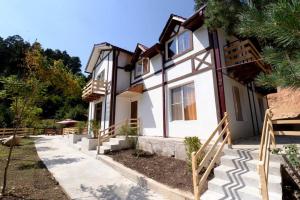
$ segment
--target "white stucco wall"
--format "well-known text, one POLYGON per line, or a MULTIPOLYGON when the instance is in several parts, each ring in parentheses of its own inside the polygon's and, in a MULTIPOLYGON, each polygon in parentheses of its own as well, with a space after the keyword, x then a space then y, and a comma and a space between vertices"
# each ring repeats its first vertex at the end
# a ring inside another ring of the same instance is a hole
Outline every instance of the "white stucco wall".
POLYGON ((160 86, 159 88, 146 92, 144 92, 142 96, 138 99, 138 116, 141 120, 141 127, 142 127, 141 131, 143 135, 152 136, 163 136, 163 120, 162 99, 162 89, 160 86))
POLYGON ((201 139, 207 139, 218 124, 217 112, 215 95, 214 88, 213 76, 212 69, 208 71, 170 84, 166 86, 167 107, 168 125, 169 137, 176 137, 197 136, 201 139), (172 121, 171 116, 171 102, 170 93, 171 89, 189 83, 194 83, 195 91, 196 110, 197 114, 197 120, 186 120, 188 121, 180 120, 172 121))

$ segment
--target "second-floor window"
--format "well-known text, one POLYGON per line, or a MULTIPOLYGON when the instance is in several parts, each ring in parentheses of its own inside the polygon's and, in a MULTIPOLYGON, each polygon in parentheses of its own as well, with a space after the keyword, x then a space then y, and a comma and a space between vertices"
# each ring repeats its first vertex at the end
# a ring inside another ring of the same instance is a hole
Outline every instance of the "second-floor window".
POLYGON ((173 57, 177 55, 182 54, 191 49, 192 45, 191 39, 192 35, 190 31, 184 31, 167 42, 166 47, 167 59, 171 59, 173 57))
POLYGON ((138 77, 143 75, 149 72, 149 58, 144 58, 140 59, 136 64, 135 71, 135 77, 138 77))
POLYGON ((102 70, 100 74, 97 76, 97 80, 99 80, 104 81, 105 77, 104 78, 105 74, 105 70, 102 70))

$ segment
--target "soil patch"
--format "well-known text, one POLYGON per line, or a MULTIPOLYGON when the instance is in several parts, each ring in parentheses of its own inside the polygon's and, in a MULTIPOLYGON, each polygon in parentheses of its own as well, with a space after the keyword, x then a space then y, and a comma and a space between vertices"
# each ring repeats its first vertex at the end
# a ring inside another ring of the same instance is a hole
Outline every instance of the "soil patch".
POLYGON ((111 157, 116 161, 119 162, 130 168, 135 170, 157 181, 170 186, 176 188, 183 190, 193 192, 192 176, 192 172, 187 169, 187 165, 185 161, 182 161, 171 157, 167 157, 163 156, 145 154, 138 157, 134 155, 135 151, 133 150, 123 150, 125 151, 113 152, 107 155, 111 157))
MULTIPOLYGON (((56 199, 63 200, 67 200, 68 198, 61 188, 56 180, 52 176, 38 156, 34 144, 34 138, 23 138, 20 145, 13 148, 12 160, 9 167, 7 187, 7 191, 8 195, 4 197, 0 198, 2 200, 13 200, 17 199, 32 200, 56 199)), ((2 185, 3 173, 9 148, 0 144, 0 188, 2 185)))

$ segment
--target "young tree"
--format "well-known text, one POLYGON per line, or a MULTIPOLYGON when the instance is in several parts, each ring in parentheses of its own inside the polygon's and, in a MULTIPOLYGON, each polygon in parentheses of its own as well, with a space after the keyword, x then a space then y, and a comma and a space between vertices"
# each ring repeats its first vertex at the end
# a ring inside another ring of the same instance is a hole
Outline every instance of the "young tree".
POLYGON ((3 182, 1 194, 5 195, 7 183, 7 174, 11 158, 14 145, 14 141, 16 140, 16 133, 17 129, 21 127, 29 117, 33 117, 33 116, 38 114, 39 112, 34 111, 37 107, 36 105, 40 100, 43 93, 43 85, 33 76, 26 77, 25 79, 19 79, 15 76, 10 76, 1 80, 4 87, 0 92, 0 98, 7 98, 11 100, 11 108, 13 116, 13 129, 14 127, 12 142, 10 143, 10 147, 8 156, 6 164, 4 171, 3 182))
MULTIPOLYGON (((55 90, 61 92, 62 95, 72 95, 81 93, 81 82, 80 77, 73 74, 70 70, 66 68, 61 60, 55 61, 51 64, 43 54, 42 49, 40 44, 36 42, 29 49, 26 53, 24 67, 26 73, 19 77, 15 76, 10 76, 2 78, 1 80, 3 88, 0 92, 0 98, 5 99, 9 99, 11 103, 10 108, 13 118, 13 128, 14 128, 12 141, 15 141, 17 128, 31 124, 37 119, 42 110, 40 106, 45 100, 45 96, 47 93, 47 89, 50 85, 55 90)), ((7 179, 7 174, 11 158, 14 145, 12 144, 15 142, 11 142, 6 165, 4 170, 3 185, 1 194, 4 195, 6 191, 7 179)))

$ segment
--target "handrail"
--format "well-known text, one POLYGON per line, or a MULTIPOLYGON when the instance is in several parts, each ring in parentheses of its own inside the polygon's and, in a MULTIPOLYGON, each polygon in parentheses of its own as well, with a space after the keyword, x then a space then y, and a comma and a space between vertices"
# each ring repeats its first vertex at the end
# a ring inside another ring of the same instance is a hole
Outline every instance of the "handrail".
MULTIPOLYGON (((129 126, 132 128, 136 128, 137 132, 137 135, 139 135, 139 131, 140 125, 139 125, 140 123, 138 118, 130 118, 115 124, 103 130, 100 130, 98 134, 98 147, 100 147, 102 144, 102 143, 119 134, 119 132, 118 132, 121 127, 125 125, 129 126)), ((98 155, 100 151, 100 148, 99 148, 98 149, 98 155)))
POLYGON ((229 127, 229 118, 227 112, 225 112, 224 115, 223 119, 221 120, 216 128, 209 137, 206 141, 197 152, 193 152, 192 155, 192 173, 193 177, 194 195, 195 200, 199 200, 203 187, 210 173, 216 162, 226 143, 231 147, 232 142, 231 137, 231 133, 229 127), (200 173, 207 163, 209 163, 209 164, 206 169, 202 176, 200 177, 199 173, 200 173), (205 151, 206 149, 210 144, 212 145, 209 151, 205 151), (198 165, 198 160, 203 156, 204 156, 201 161, 198 165), (213 160, 210 160, 212 156, 213 153, 214 155, 212 159, 213 160), (214 141, 212 140, 216 137, 218 137, 214 141), (218 144, 219 146, 218 150, 217 148, 218 144), (217 150, 215 153, 216 148, 217 150), (219 135, 216 134, 219 133, 219 135))
POLYGON ((275 135, 271 118, 272 118, 272 114, 270 110, 268 108, 265 113, 264 121, 263 126, 261 137, 261 140, 259 150, 259 156, 258 171, 260 179, 260 191, 263 199, 265 200, 269 200, 268 187, 268 174, 269 170, 270 152, 270 147, 271 143, 272 145, 273 150, 276 146, 275 139, 275 135))

